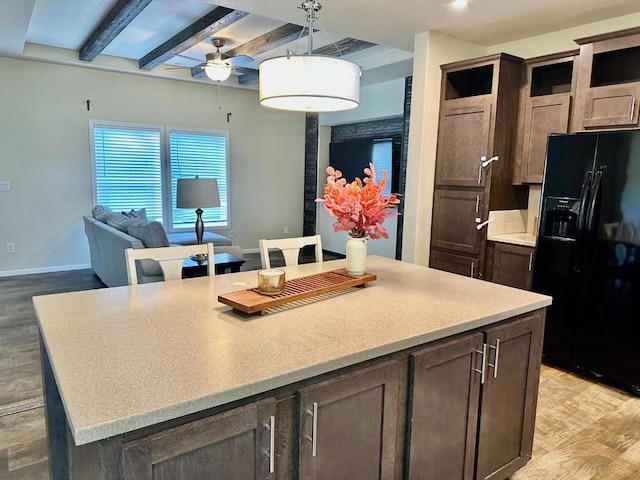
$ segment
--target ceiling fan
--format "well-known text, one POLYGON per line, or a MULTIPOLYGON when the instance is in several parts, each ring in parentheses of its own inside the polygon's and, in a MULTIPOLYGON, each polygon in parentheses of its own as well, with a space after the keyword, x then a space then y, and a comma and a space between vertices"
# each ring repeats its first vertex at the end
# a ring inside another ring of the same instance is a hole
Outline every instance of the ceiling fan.
POLYGON ((232 69, 236 66, 235 64, 240 61, 249 62, 253 60, 252 58, 245 55, 231 56, 219 51, 226 44, 226 39, 222 38, 212 38, 211 41, 214 47, 216 47, 216 51, 208 53, 205 55, 206 61, 199 66, 203 69, 208 77, 217 82, 221 82, 229 78, 232 69))

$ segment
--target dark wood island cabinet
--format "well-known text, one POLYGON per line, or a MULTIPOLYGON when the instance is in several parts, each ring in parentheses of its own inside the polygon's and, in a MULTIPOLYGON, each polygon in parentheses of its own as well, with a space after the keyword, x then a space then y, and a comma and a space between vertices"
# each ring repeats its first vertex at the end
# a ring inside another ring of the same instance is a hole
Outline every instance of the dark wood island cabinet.
MULTIPOLYGON (((52 479, 89 478, 97 480, 144 479, 258 479, 371 480, 449 478, 505 479, 530 459, 538 382, 545 308, 552 301, 549 297, 375 256, 368 259, 368 269, 379 277, 366 287, 254 318, 237 313, 217 301, 216 294, 231 291, 254 279, 255 272, 38 297, 33 299, 43 338, 42 352, 52 479)), ((342 267, 344 260, 286 267, 288 279, 342 267)))

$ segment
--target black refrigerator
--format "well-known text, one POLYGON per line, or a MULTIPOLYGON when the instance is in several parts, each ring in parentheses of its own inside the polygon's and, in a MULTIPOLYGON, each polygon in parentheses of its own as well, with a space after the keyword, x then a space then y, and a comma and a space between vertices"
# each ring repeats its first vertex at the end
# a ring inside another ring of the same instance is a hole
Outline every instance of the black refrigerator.
POLYGON ((549 136, 541 202, 540 217, 533 275, 533 290, 553 296, 553 305, 548 309, 543 351, 545 360, 569 366, 625 386, 637 396, 640 392, 640 130, 554 135, 549 136))

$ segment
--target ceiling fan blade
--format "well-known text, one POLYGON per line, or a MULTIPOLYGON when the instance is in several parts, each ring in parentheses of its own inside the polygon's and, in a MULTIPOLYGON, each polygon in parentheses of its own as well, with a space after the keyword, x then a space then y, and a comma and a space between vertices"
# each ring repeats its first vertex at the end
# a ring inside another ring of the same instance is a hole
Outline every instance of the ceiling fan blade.
POLYGON ((230 56, 229 61, 232 66, 239 66, 237 67, 250 65, 255 60, 251 57, 246 55, 239 55, 237 56, 231 57, 230 56))

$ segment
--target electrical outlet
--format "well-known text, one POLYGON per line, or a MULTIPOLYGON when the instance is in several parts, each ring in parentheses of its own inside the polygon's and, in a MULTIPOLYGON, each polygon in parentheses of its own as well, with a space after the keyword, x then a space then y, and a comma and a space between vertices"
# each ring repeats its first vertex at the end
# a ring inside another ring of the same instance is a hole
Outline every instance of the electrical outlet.
POLYGON ((229 230, 228 233, 229 238, 233 238, 234 236, 234 232, 233 230, 229 230))
POLYGON ((0 181, 0 191, 10 191, 10 182, 8 181, 0 181))
POLYGON ((7 252, 8 253, 15 253, 15 244, 12 242, 7 242, 6 246, 7 252))
POLYGON ((284 230, 283 228, 285 234, 288 234, 289 232, 289 228, 288 226, 284 226, 284 230))

